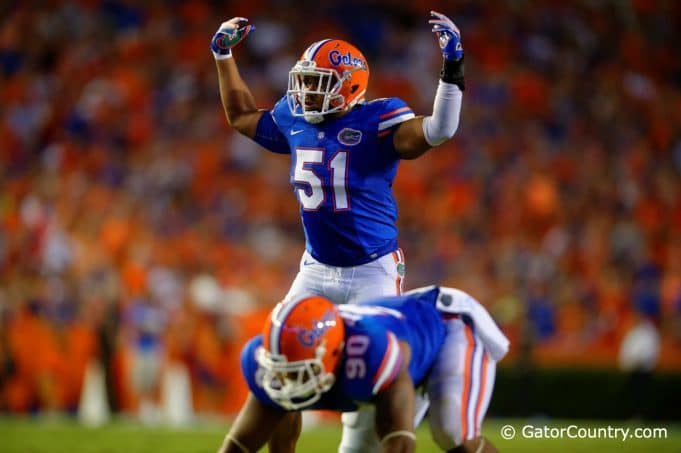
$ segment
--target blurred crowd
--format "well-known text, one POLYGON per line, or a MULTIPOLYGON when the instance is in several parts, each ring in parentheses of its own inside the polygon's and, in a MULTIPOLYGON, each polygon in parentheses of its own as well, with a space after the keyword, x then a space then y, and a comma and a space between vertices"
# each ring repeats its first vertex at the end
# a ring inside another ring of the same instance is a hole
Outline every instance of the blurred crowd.
POLYGON ((681 63, 677 44, 681 41, 681 3, 674 1, 397 1, 296 1, 292 0, 188 1, 75 0, 71 1, 12 1, 0 3, 0 411, 76 410, 86 367, 95 359, 104 366, 110 405, 116 410, 133 411, 158 401, 159 382, 169 364, 184 364, 191 379, 193 404, 197 411, 231 413, 240 406, 245 389, 239 375, 239 350, 245 339, 259 331, 265 313, 288 291, 305 245, 296 200, 288 185, 288 156, 269 154, 228 127, 222 110, 209 40, 221 22, 236 15, 250 18, 258 30, 235 50, 235 57, 260 106, 267 109, 285 93, 288 70, 309 43, 325 37, 345 38, 363 50, 371 67, 368 98, 400 96, 420 114, 430 114, 442 57, 427 23, 430 8, 450 15, 461 29, 466 57, 466 88, 460 128, 454 139, 419 159, 402 163, 394 186, 399 208, 400 241, 407 259, 406 289, 438 282, 466 290, 485 303, 513 342, 508 366, 616 366, 620 342, 633 327, 648 325, 656 342, 650 368, 681 371, 681 63))

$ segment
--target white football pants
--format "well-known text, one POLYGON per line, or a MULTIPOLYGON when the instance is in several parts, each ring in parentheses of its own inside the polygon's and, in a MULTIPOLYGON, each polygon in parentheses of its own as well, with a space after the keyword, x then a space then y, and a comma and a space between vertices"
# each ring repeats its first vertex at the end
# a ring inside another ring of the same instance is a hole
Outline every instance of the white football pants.
POLYGON ((430 400, 429 423, 432 437, 443 451, 450 450, 466 441, 480 436, 481 425, 487 411, 493 390, 496 370, 496 363, 485 349, 481 340, 471 327, 460 319, 456 318, 446 321, 447 335, 431 372, 425 384, 427 396, 430 400))
POLYGON ((330 266, 317 261, 306 251, 301 259, 298 273, 284 301, 294 300, 303 296, 312 294, 322 296, 337 304, 351 304, 377 297, 398 295, 402 293, 402 283, 404 276, 404 261, 402 251, 399 249, 370 262, 359 266, 343 267, 330 266))

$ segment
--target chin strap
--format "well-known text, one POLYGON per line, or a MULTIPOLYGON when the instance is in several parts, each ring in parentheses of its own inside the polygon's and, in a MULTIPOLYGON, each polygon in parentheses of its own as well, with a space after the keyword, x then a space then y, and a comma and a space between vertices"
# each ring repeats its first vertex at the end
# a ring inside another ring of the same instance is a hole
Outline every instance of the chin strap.
POLYGON ((308 123, 313 124, 317 124, 323 121, 324 119, 324 115, 320 114, 310 114, 308 113, 303 115, 303 117, 308 123))

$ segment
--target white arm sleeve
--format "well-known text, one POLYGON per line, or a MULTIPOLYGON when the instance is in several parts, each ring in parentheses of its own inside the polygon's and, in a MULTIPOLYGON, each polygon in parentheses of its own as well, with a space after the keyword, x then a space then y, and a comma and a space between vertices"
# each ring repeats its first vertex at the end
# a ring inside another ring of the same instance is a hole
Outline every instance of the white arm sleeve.
POLYGON ((432 115, 424 118, 422 124, 425 140, 432 146, 437 146, 444 142, 453 136, 458 128, 462 101, 462 92, 458 85, 441 81, 440 79, 435 97, 433 111, 432 115))

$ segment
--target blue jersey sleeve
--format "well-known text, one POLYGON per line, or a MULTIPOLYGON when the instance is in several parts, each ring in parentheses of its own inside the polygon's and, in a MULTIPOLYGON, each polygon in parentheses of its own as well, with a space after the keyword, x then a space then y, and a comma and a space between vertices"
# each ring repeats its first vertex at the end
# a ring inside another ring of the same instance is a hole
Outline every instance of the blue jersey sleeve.
POLYGON ((258 123, 255 136, 253 139, 259 144, 270 151, 281 154, 290 154, 290 148, 285 136, 278 128, 274 120, 271 112, 264 112, 261 117, 258 123))
POLYGON ((346 354, 342 378, 345 384, 347 393, 357 402, 370 402, 373 397, 392 384, 399 373, 404 359, 402 350, 395 334, 379 326, 365 326, 362 333, 357 332, 347 337, 345 352, 346 354))
POLYGON ((413 110, 400 98, 387 98, 382 100, 378 114, 379 116, 377 125, 379 138, 392 133, 398 125, 415 117, 413 110))
POLYGON ((404 359, 404 355, 397 338, 392 332, 386 331, 385 349, 383 351, 380 364, 374 372, 372 369, 372 395, 375 395, 389 386, 396 378, 401 368, 404 359))

